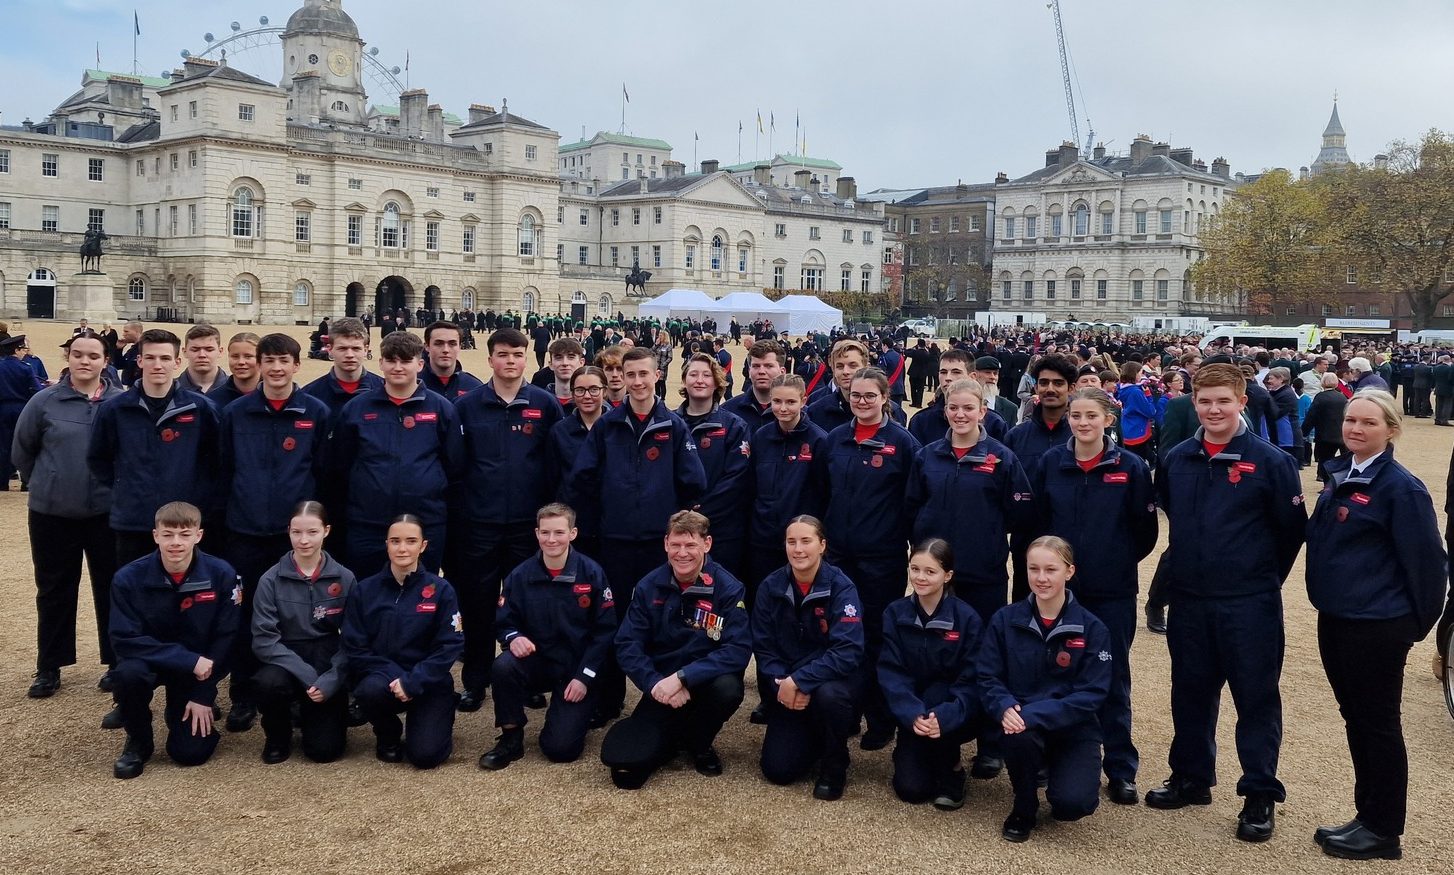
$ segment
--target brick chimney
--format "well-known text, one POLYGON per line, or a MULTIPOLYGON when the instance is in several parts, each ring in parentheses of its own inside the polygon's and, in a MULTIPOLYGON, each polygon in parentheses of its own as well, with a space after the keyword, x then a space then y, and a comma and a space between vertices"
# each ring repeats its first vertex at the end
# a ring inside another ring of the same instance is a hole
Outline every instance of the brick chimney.
POLYGON ((845 201, 850 200, 855 200, 857 195, 856 180, 851 176, 842 176, 837 180, 836 193, 838 198, 845 201))
POLYGON ((1230 178, 1230 166, 1224 157, 1216 157, 1211 164, 1211 170, 1213 174, 1225 178, 1230 178))
POLYGON ((189 78, 207 74, 213 69, 220 66, 219 62, 213 61, 198 57, 192 56, 185 59, 183 67, 186 77, 189 78))
POLYGON ((444 142, 444 128, 443 111, 440 105, 435 104, 427 106, 426 127, 427 139, 431 142, 440 143, 444 142))
POLYGON ((1065 140, 1057 150, 1057 164, 1061 167, 1067 167, 1073 165, 1078 160, 1079 154, 1079 149, 1075 144, 1065 140))
POLYGON ((1171 148, 1169 143, 1163 142, 1158 142, 1153 145, 1152 150, 1152 155, 1171 158, 1171 148))
POLYGON ((805 169, 801 169, 794 172, 794 187, 807 191, 808 189, 811 172, 805 169))
POLYGON ((1139 134, 1132 142, 1130 149, 1130 157, 1133 165, 1141 163, 1152 155, 1152 143, 1150 137, 1144 134, 1139 134))
POLYGON ((472 104, 469 108, 468 123, 473 124, 482 121, 486 118, 495 113, 494 107, 488 105, 478 104, 472 104))
POLYGON ((1058 165, 1059 161, 1059 149, 1050 149, 1046 151, 1045 162, 1045 167, 1053 167, 1058 165))
POLYGON ((411 89, 400 94, 399 103, 400 134, 406 137, 419 138, 424 136, 428 103, 428 94, 426 90, 420 89, 411 89))
POLYGON ((685 165, 681 162, 674 160, 667 160, 662 163, 663 174, 665 178, 673 178, 683 176, 685 171, 685 165))
POLYGON ((720 167, 720 162, 715 159, 702 160, 700 167, 703 176, 718 172, 720 167))
POLYGON ((1105 158, 1107 150, 1104 144, 1097 144, 1093 151, 1093 158, 1097 160, 1105 158))
POLYGON ((1008 175, 1004 172, 998 172, 995 179, 995 184, 1000 185, 1008 183, 1009 179, 1008 175))
POLYGON ((754 166, 753 171, 753 177, 754 183, 760 186, 767 186, 771 185, 771 165, 767 163, 759 163, 754 166))
POLYGON ((1189 148, 1178 148, 1170 151, 1169 157, 1173 160, 1188 166, 1192 165, 1194 160, 1194 150, 1189 148))
POLYGON ((142 109, 142 83, 139 79, 127 76, 112 75, 107 82, 107 98, 110 105, 119 109, 142 109))

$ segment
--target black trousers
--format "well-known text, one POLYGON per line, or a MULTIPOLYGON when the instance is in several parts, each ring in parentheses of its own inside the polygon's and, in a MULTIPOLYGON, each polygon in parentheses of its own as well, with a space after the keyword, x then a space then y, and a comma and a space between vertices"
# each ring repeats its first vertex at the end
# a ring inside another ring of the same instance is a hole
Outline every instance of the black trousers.
POLYGON ((1165 608, 1169 600, 1167 587, 1170 576, 1170 550, 1164 550, 1160 557, 1150 585, 1147 591, 1146 607, 1148 610, 1156 608, 1165 608))
POLYGON ((495 657, 495 622, 503 577, 531 556, 537 547, 531 522, 512 525, 471 525, 452 534, 445 564, 445 575, 454 587, 458 596, 465 641, 462 657, 461 684, 463 689, 476 695, 482 694, 491 681, 491 667, 495 657))
POLYGON ((590 719, 595 706, 595 693, 588 685, 586 698, 574 703, 566 701, 563 691, 572 679, 551 677, 548 664, 538 654, 519 660, 507 650, 494 660, 492 668, 492 685, 496 726, 522 727, 528 722, 525 706, 530 694, 550 692, 550 699, 538 740, 542 755, 554 763, 574 762, 582 753, 590 719))
POLYGON ((936 739, 918 735, 910 728, 900 726, 892 757, 893 763, 892 787, 899 799, 910 804, 921 804, 932 800, 945 785, 961 760, 961 746, 976 735, 977 725, 967 725, 959 730, 936 739))
POLYGON ((354 697, 372 725, 378 742, 393 744, 403 741, 405 757, 418 769, 431 769, 449 759, 453 746, 452 735, 456 712, 456 698, 452 689, 433 692, 414 697, 408 703, 399 701, 388 687, 391 679, 375 674, 361 679, 353 688, 354 697), (401 722, 399 715, 406 714, 407 723, 401 722))
POLYGON ((848 740, 858 728, 858 678, 826 682, 812 691, 807 709, 800 711, 790 710, 776 701, 776 686, 772 678, 758 675, 759 690, 767 690, 766 727, 761 752, 760 765, 763 776, 772 783, 782 785, 793 783, 805 777, 815 764, 821 760, 821 770, 842 775, 849 766, 848 740))
MULTIPOLYGON (((861 602, 861 614, 865 640, 865 651, 861 669, 859 702, 870 730, 891 730, 895 723, 881 692, 876 668, 883 641, 883 612, 890 603, 902 597, 906 588, 906 557, 902 554, 861 557, 835 556, 830 546, 829 561, 838 567, 856 584, 861 602)), ((763 699, 770 701, 775 698, 775 692, 770 687, 763 699)))
POLYGON ((116 567, 119 568, 147 555, 158 548, 150 531, 141 532, 114 530, 116 567))
POLYGON ((923 395, 926 383, 926 376, 910 374, 909 379, 912 404, 915 408, 922 408, 923 395))
POLYGON ((1104 748, 1104 771, 1108 779, 1135 782, 1139 767, 1139 755, 1132 736, 1131 683, 1130 655, 1137 624, 1136 600, 1134 596, 1111 599, 1103 599, 1076 594, 1082 606, 1102 621, 1108 630, 1113 648, 1112 680, 1109 692, 1098 713, 1104 748))
POLYGON ((1408 760, 1401 722, 1401 704, 1406 657, 1421 632, 1413 615, 1387 620, 1351 620, 1318 613, 1318 645, 1324 669, 1342 714, 1355 776, 1354 797, 1357 819, 1379 836, 1394 837, 1404 833, 1407 808, 1408 760))
POLYGON ((630 773, 642 781, 682 750, 695 754, 711 747, 724 724, 740 706, 744 695, 744 683, 741 675, 720 675, 705 683, 689 689, 690 700, 679 709, 656 702, 647 690, 630 717, 614 724, 603 741, 601 755, 603 763, 612 770, 630 773))
POLYGON ((1315 441, 1313 458, 1316 464, 1317 478, 1320 482, 1327 481, 1325 466, 1326 462, 1343 453, 1342 443, 1335 443, 1315 441))
POLYGON ((1454 415, 1454 394, 1447 393, 1441 394, 1436 392, 1434 396, 1434 417, 1436 422, 1445 423, 1449 423, 1452 415, 1454 415))
POLYGON ((1033 815, 1038 809, 1038 779, 1042 770, 1049 771, 1045 794, 1054 818, 1063 821, 1074 821, 1093 813, 1099 804, 1099 775, 1101 770, 1100 741, 1093 723, 1053 730, 1031 728, 1016 734, 1003 735, 1000 743, 1014 793, 1013 811, 1018 814, 1033 815))
POLYGON ((153 724, 150 703, 157 687, 165 687, 164 725, 167 731, 166 749, 169 757, 180 766, 195 766, 206 762, 214 752, 220 739, 217 729, 204 736, 193 736, 189 723, 183 723, 183 715, 188 699, 197 682, 191 672, 181 673, 154 669, 142 660, 129 659, 120 661, 113 671, 114 694, 127 735, 147 747, 153 744, 153 724))
POLYGON ((267 740, 290 742, 293 728, 292 705, 298 705, 298 725, 301 731, 302 751, 309 760, 321 763, 333 762, 341 757, 345 751, 348 726, 348 694, 341 689, 323 703, 315 703, 306 694, 306 689, 301 681, 281 667, 269 664, 258 667, 252 676, 252 693, 261 712, 261 724, 267 740))
MULTIPOLYGON (((665 558, 660 539, 633 540, 602 538, 599 560, 614 594, 618 622, 623 620, 637 584, 644 576, 664 562, 665 558)), ((623 708, 626 689, 626 679, 617 662, 613 648, 601 669, 597 683, 597 708, 604 712, 618 712, 623 708)), ((649 691, 645 691, 645 700, 650 700, 649 691)))
POLYGON ((104 515, 83 519, 71 519, 29 511, 29 534, 36 582, 37 632, 37 670, 55 670, 76 663, 76 625, 82 562, 84 556, 89 575, 101 661, 110 667, 116 662, 108 632, 110 603, 109 590, 116 567, 115 540, 104 515))
POLYGON ((240 577, 244 593, 231 659, 230 693, 233 705, 257 702, 251 687, 253 676, 259 667, 259 662, 252 649, 252 607, 259 578, 292 549, 288 534, 260 536, 228 532, 222 554, 240 577))

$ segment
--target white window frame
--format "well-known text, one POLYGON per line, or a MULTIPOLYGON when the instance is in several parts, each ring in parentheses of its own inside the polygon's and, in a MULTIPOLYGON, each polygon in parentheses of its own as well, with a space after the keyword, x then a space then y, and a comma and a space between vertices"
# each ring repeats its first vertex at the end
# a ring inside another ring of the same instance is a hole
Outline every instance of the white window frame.
POLYGON ((303 243, 307 243, 311 242, 311 213, 304 211, 295 212, 295 242, 303 243))
POLYGON ((238 104, 238 120, 251 123, 255 120, 256 110, 255 105, 249 104, 238 104))
POLYGON ((462 230, 462 253, 469 255, 474 254, 476 242, 476 227, 471 224, 466 224, 462 230))
POLYGON ((257 209, 254 205, 254 195, 250 188, 243 185, 234 190, 230 206, 231 220, 231 236, 238 239, 251 239, 255 237, 257 226, 257 209))
POLYGON ((535 219, 531 214, 526 214, 521 217, 517 237, 517 250, 519 257, 534 257, 536 245, 536 236, 535 219))
POLYGON ((311 286, 305 281, 300 281, 294 285, 293 296, 293 305, 296 307, 306 307, 310 306, 311 298, 311 286))
POLYGON ((425 227, 425 251, 438 252, 440 247, 440 223, 437 221, 427 221, 425 227))
POLYGON ((88 181, 95 182, 105 182, 105 158, 92 157, 88 159, 88 181))
POLYGON ((130 279, 128 283, 128 302, 144 302, 146 299, 146 286, 145 279, 139 276, 135 276, 130 279))
POLYGON ((349 214, 346 223, 347 245, 351 247, 360 247, 362 244, 363 216, 358 214, 349 214))
POLYGON ((42 153, 42 177, 59 178, 59 153, 42 153))
POLYGON ((43 205, 42 210, 41 230, 45 232, 59 232, 60 228, 60 209, 58 205, 43 205))
POLYGON ((234 303, 240 305, 250 305, 254 302, 255 289, 250 279, 240 278, 234 283, 234 303))

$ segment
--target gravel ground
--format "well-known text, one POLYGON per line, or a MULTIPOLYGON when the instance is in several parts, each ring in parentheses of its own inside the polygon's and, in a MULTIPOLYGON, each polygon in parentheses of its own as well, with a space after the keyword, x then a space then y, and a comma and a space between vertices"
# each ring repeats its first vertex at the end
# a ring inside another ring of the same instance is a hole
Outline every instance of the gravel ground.
MULTIPOLYGON (((1010 845, 997 836, 1011 799, 1008 781, 972 782, 965 809, 952 814, 898 803, 889 786, 890 752, 856 753, 847 793, 838 804, 815 802, 808 785, 780 788, 762 782, 755 767, 762 730, 749 724, 745 707, 718 738, 727 771, 720 779, 701 778, 684 761, 667 768, 638 793, 615 791, 597 757, 601 733, 592 733, 581 762, 551 766, 533 749, 534 725, 526 759, 499 773, 481 772, 475 760, 493 741, 489 709, 459 717, 454 758, 429 774, 376 762, 368 728, 352 729, 346 759, 323 767, 295 758, 271 768, 260 763, 261 731, 225 736, 213 761, 192 771, 174 767, 160 751, 141 779, 120 783, 109 772, 123 737, 96 729, 108 699, 93 686, 99 672, 87 598, 81 599, 80 665, 64 670, 62 690, 50 701, 25 698, 34 659, 34 606, 23 494, 0 492, 0 523, 13 533, 0 546, 0 749, 6 759, 0 805, 0 872, 106 873, 291 871, 369 873, 536 872, 570 868, 604 873, 725 872, 1009 871, 1039 873, 1271 871, 1281 873, 1356 871, 1359 864, 1329 860, 1310 842, 1313 828, 1351 817, 1352 778, 1342 726, 1317 657, 1314 615, 1304 595, 1301 559, 1287 588, 1287 653, 1283 681, 1285 734, 1281 775, 1289 790, 1275 836, 1267 845, 1249 846, 1231 836, 1240 801, 1235 795, 1234 708, 1225 696, 1219 737, 1223 777, 1211 806, 1169 813, 1104 804, 1094 816, 1075 824, 1044 823, 1028 845, 1010 845)), ((1410 815, 1401 872, 1454 872, 1447 760, 1454 729, 1428 668, 1433 642, 1425 641, 1411 654, 1405 693, 1405 727, 1411 760, 1410 815)), ((1142 630, 1133 649, 1136 739, 1142 753, 1142 792, 1166 777, 1165 758, 1171 735, 1165 641, 1142 630)), ((1400 445, 1399 458, 1427 482, 1440 509, 1453 434, 1416 419, 1400 445)), ((28 323, 32 343, 55 375, 63 363, 55 347, 69 332, 60 324, 28 323)), ((486 374, 484 349, 464 354, 467 370, 486 374)), ((325 371, 326 363, 306 361, 300 383, 325 371)), ((1144 586, 1154 568, 1154 556, 1142 566, 1144 586)), ((286 328, 305 343, 309 328, 286 328)), ((1304 482, 1310 497, 1316 487, 1309 469, 1304 482)))

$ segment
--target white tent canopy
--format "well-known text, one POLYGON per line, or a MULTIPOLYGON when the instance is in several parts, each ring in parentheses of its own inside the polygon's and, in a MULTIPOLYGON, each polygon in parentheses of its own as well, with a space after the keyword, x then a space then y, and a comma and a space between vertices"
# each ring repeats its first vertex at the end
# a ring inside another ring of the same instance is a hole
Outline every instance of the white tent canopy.
POLYGON ((699 290, 674 288, 668 290, 655 298, 640 305, 638 309, 640 315, 647 318, 654 317, 664 320, 674 317, 700 319, 712 311, 717 304, 711 297, 699 290))
POLYGON ((833 329, 843 327, 843 312, 810 295, 787 295, 777 302, 786 312, 786 320, 782 322, 775 321, 775 325, 781 330, 786 330, 792 335, 801 335, 811 332, 830 333, 833 329))
POLYGON ((729 293, 716 301, 708 314, 717 321, 719 331, 724 331, 732 318, 736 318, 739 324, 743 325, 759 320, 772 320, 775 326, 780 327, 785 320, 787 312, 780 304, 769 299, 759 292, 740 291, 729 293))

